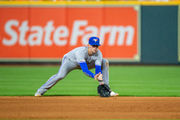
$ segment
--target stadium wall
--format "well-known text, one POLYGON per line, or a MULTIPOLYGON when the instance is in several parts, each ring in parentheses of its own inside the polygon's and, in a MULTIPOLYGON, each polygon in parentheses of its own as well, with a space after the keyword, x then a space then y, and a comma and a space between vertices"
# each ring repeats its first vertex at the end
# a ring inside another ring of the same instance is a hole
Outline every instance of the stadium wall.
POLYGON ((159 64, 178 64, 178 6, 142 6, 141 11, 141 51, 142 57, 141 62, 146 64, 150 63, 159 64))
POLYGON ((178 31, 178 19, 179 11, 178 2, 110 2, 105 2, 0 2, 0 17, 2 18, 0 24, 0 64, 9 63, 59 63, 59 61, 63 56, 63 54, 76 47, 86 44, 89 35, 88 32, 93 32, 102 38, 104 42, 101 49, 105 57, 109 59, 110 63, 127 64, 179 64, 178 60, 179 56, 178 31), (84 25, 79 27, 84 28, 85 32, 80 29, 79 32, 73 28, 75 24, 84 25), (67 34, 73 34, 73 29, 79 37, 73 39, 67 34), (49 36, 51 42, 47 40, 48 35, 42 35, 46 32, 52 32, 53 35, 49 36), (45 38, 46 40, 41 46, 38 42, 38 40, 42 42, 45 38), (26 35, 24 32, 24 39, 22 39, 23 35, 19 33, 24 31, 26 31, 26 35), (58 32, 64 32, 59 36, 58 32), (56 29, 52 31, 46 29, 56 29), (79 34, 83 31, 83 35, 79 34), (69 37, 66 41, 65 37, 69 37), (12 40, 12 39, 14 39, 14 44, 12 40), (6 46, 3 45, 5 42, 6 46), (15 26, 10 26, 12 24, 15 26))

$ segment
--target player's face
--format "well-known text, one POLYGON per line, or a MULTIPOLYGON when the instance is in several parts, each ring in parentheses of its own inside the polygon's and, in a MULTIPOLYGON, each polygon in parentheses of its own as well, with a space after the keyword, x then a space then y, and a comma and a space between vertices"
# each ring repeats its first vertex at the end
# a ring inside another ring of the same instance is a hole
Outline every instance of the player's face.
POLYGON ((88 53, 90 55, 97 53, 98 49, 99 46, 95 45, 89 45, 88 48, 89 46, 88 53))

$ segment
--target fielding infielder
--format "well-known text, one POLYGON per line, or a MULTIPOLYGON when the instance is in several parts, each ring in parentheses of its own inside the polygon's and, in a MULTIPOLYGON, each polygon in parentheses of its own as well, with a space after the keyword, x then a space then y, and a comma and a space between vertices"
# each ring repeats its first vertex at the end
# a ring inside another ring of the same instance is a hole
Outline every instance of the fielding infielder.
MULTIPOLYGON (((56 74, 49 78, 49 80, 43 85, 39 88, 35 94, 35 96, 41 96, 49 89, 55 85, 58 81, 63 79, 70 71, 81 68, 82 70, 86 75, 99 81, 99 84, 107 84, 109 87, 109 64, 107 59, 104 59, 103 60, 101 51, 97 48, 100 46, 100 41, 98 37, 90 37, 88 46, 80 47, 78 47, 76 48, 64 55, 61 66, 57 74, 56 74), (89 69, 94 68, 95 66, 95 74, 90 71, 89 70, 89 69)), ((118 93, 111 91, 110 96, 118 96, 118 93)))

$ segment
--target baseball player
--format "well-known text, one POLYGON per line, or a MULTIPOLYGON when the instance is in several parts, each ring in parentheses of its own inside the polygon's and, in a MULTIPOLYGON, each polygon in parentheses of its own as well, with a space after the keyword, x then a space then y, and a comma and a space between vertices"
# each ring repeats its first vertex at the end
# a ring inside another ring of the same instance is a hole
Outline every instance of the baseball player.
MULTIPOLYGON (((90 37, 88 46, 78 47, 69 52, 63 56, 62 62, 59 70, 58 73, 49 78, 49 80, 43 85, 39 88, 35 94, 35 96, 41 96, 49 89, 54 86, 57 82, 61 80, 71 71, 75 69, 79 69, 80 68, 84 73, 86 75, 97 80, 98 80, 99 84, 105 84, 109 86, 109 64, 107 59, 102 58, 102 54, 100 50, 98 48, 100 45, 100 39, 97 37, 90 37), (94 68, 95 66, 95 73, 93 73, 88 69, 94 68)), ((112 91, 110 92, 110 96, 119 96, 117 95, 119 94, 112 91)))

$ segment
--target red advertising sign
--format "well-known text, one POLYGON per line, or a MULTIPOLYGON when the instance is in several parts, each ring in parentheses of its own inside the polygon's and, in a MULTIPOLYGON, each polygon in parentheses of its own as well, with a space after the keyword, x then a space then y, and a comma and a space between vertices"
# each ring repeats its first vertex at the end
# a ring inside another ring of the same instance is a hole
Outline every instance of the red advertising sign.
POLYGON ((139 55, 138 44, 138 11, 133 7, 71 7, 13 7, 9 8, 3 7, 0 10, 0 60, 5 58, 10 59, 16 58, 23 59, 35 59, 58 58, 62 58, 64 54, 76 47, 81 46, 87 45, 89 36, 99 36, 101 41, 102 46, 100 48, 103 54, 103 57, 111 59, 137 60, 137 56, 139 55))

